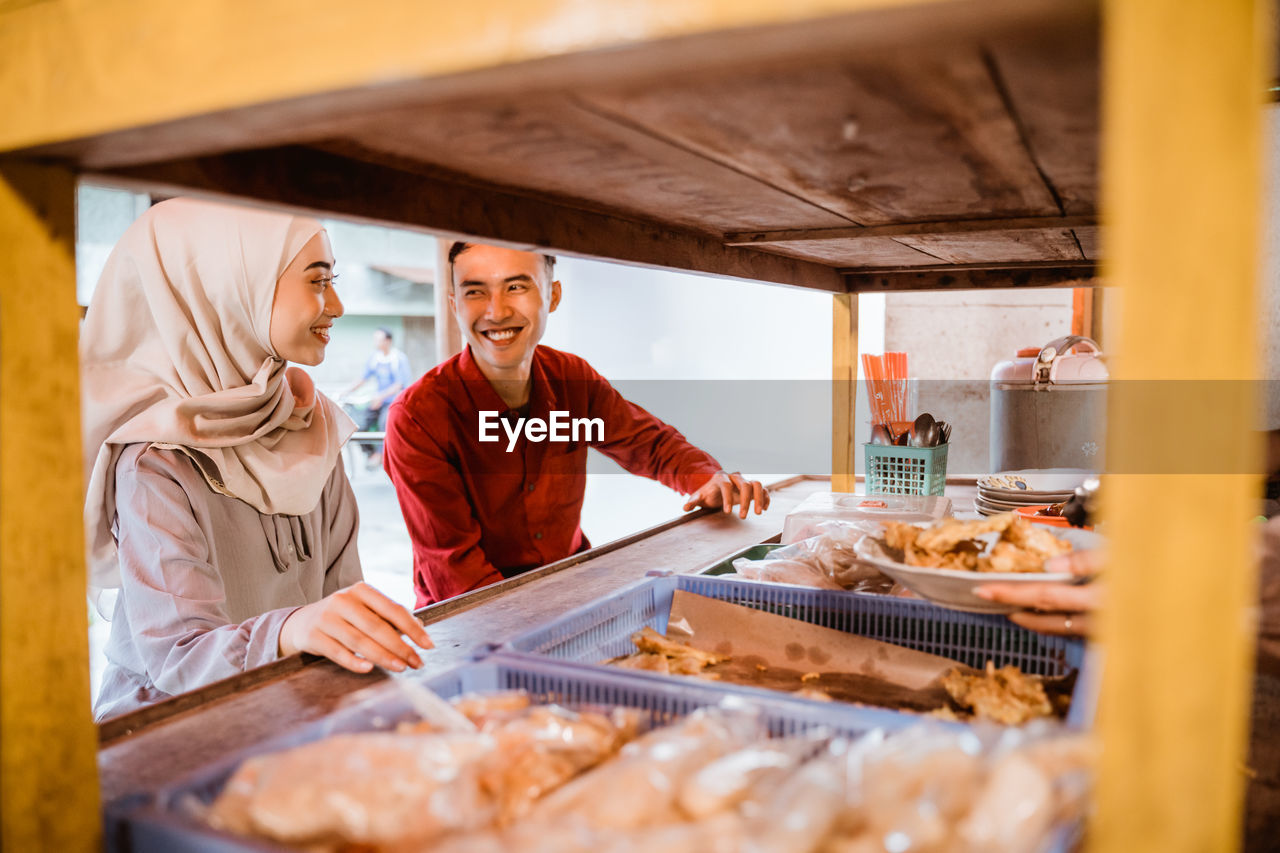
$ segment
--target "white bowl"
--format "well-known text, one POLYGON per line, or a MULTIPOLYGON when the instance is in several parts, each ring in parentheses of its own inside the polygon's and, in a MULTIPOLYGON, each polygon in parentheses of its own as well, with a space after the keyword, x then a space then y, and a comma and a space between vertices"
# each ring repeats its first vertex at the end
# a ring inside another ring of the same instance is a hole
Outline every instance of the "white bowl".
MULTIPOLYGON (((927 568, 907 565, 892 559, 884 552, 881 541, 868 535, 860 541, 855 550, 859 557, 921 597, 949 608, 967 612, 1005 614, 1024 609, 1019 607, 978 598, 972 591, 978 587, 993 583, 1024 584, 1049 583, 1070 583, 1075 577, 1069 573, 1001 573, 927 568)), ((1072 528, 1053 528, 1053 535, 1070 542, 1076 552, 1098 549, 1105 540, 1095 532, 1072 528)), ((988 534, 984 539, 995 539, 997 534, 988 534)), ((931 525, 919 524, 923 528, 931 525)))

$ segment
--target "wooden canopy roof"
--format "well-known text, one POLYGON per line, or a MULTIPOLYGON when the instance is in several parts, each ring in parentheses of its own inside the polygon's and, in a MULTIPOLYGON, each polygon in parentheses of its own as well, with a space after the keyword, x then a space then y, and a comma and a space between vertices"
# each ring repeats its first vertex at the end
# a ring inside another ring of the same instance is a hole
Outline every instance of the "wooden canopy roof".
MULTIPOLYGON (((892 289, 1068 284, 1092 278, 1097 251, 1098 21, 1090 3, 983 4, 980 17, 968 3, 829 17, 760 29, 746 27, 545 58, 438 77, 403 80, 226 109, 30 147, 22 152, 110 180, 224 194, 590 256, 844 292, 892 289)), ((316 62, 342 45, 316 47, 316 62)))

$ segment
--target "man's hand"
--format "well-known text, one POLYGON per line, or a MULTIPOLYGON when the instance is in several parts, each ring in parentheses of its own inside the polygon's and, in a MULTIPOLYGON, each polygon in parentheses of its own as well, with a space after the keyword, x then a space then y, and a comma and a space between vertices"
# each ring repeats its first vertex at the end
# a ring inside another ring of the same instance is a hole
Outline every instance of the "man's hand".
POLYGON ((696 492, 690 496, 683 508, 685 512, 699 507, 722 508, 726 512, 732 512, 735 503, 740 503, 739 517, 745 519, 754 500, 756 515, 768 508, 770 500, 768 492, 759 481, 748 481, 736 472, 731 474, 720 470, 696 492))
POLYGON ((354 672, 369 672, 374 664, 396 671, 421 667, 422 660, 400 636, 405 635, 423 649, 433 648, 433 643, 424 628, 410 612, 364 582, 360 582, 296 610, 286 620, 280 630, 279 647, 281 657, 301 651, 321 655, 354 672))
POLYGON ((383 404, 383 398, 380 396, 375 396, 368 402, 367 406, 370 411, 378 411, 383 404))

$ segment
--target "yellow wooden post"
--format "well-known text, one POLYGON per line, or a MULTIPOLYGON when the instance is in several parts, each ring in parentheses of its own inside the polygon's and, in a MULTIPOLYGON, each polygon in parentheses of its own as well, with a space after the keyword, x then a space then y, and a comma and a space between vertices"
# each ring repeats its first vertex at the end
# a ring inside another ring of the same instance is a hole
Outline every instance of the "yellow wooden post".
POLYGON ((78 315, 75 298, 74 240, 75 178, 69 171, 0 162, 0 244, 7 264, 0 290, 0 528, 0 846, 11 851, 87 851, 99 848, 101 831, 96 764, 96 733, 90 711, 77 355, 78 315))
POLYGON ((1249 607, 1256 593, 1249 524, 1259 502, 1260 448, 1249 432, 1255 425, 1256 326, 1261 127, 1265 81, 1263 0, 1182 0, 1162 3, 1112 0, 1105 6, 1103 195, 1108 279, 1120 288, 1119 325, 1111 336, 1114 359, 1108 446, 1109 475, 1104 484, 1104 513, 1111 537, 1107 606, 1101 624, 1105 669, 1099 724, 1103 751, 1091 848, 1109 851, 1219 851, 1238 846, 1253 638, 1249 607))
POLYGON ((838 492, 855 492, 856 447, 855 440, 855 413, 858 354, 858 294, 841 294, 834 297, 833 302, 832 431, 832 490, 838 492))
POLYGON ((453 239, 437 238, 437 259, 434 289, 436 358, 438 364, 443 362, 460 352, 464 346, 460 330, 449 306, 448 295, 452 288, 452 270, 448 260, 448 255, 453 239))

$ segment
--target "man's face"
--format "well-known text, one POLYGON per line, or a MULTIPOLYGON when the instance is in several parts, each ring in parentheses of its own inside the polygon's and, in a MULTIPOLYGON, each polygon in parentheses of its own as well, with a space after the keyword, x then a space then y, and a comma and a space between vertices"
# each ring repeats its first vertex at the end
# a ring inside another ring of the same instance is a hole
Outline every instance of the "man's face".
POLYGON ((561 293, 559 281, 550 281, 545 259, 538 254, 484 245, 474 245, 459 254, 453 264, 453 286, 450 293, 450 301, 459 327, 479 364, 499 372, 512 371, 531 361, 534 350, 544 333, 548 316, 558 305, 561 293))
POLYGON ((391 349, 391 340, 385 333, 380 330, 375 330, 374 335, 374 345, 376 349, 385 355, 389 353, 391 349))

